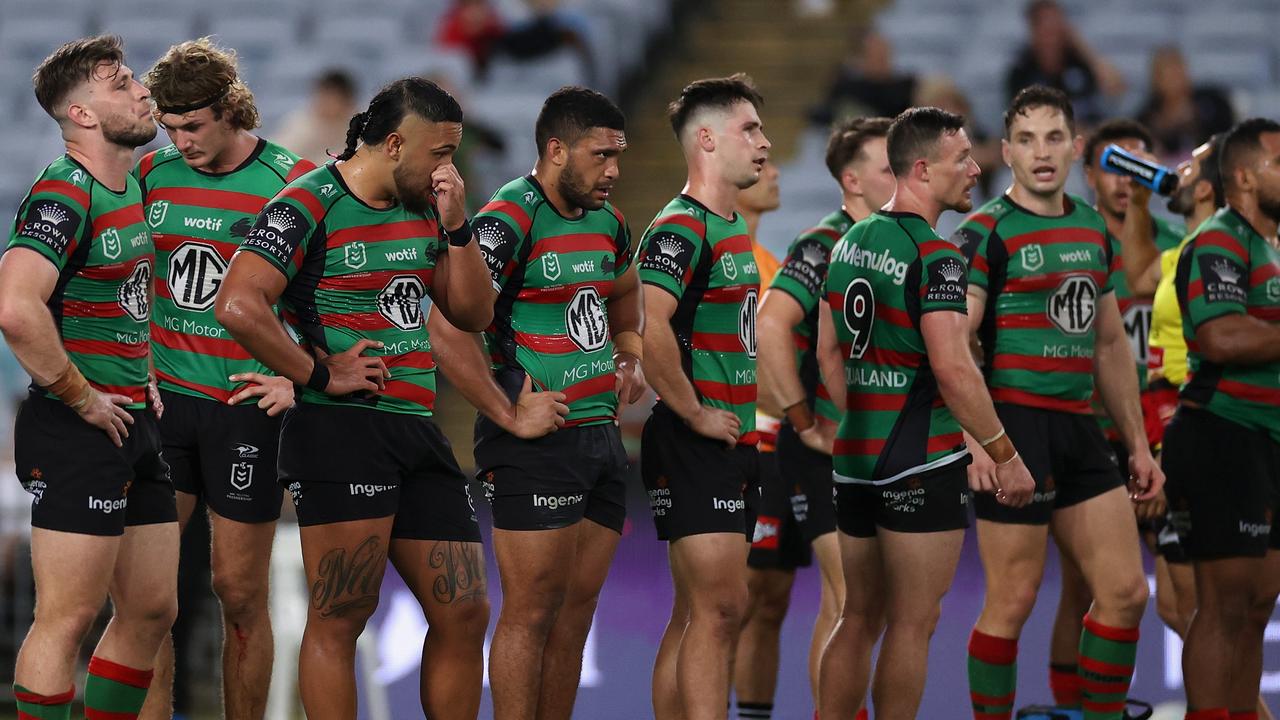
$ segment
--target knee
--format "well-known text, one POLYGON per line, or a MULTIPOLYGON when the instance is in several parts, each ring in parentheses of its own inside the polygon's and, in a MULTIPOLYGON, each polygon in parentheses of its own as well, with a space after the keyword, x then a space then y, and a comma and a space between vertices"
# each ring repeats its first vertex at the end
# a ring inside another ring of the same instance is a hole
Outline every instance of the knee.
POLYGON ((1273 594, 1256 600, 1250 605, 1248 613, 1248 620, 1252 629, 1259 629, 1264 632, 1272 617, 1276 606, 1276 598, 1273 594))
POLYGON ((767 625, 781 627, 789 608, 789 594, 771 590, 762 594, 755 598, 751 615, 752 619, 767 625))
POLYGON ((491 610, 490 602, 487 597, 481 597, 466 601, 452 611, 449 621, 450 628, 456 628, 459 635, 475 639, 482 643, 488 626, 491 610))
POLYGON ((86 636, 97 618, 100 608, 88 605, 66 608, 43 607, 37 598, 34 615, 34 624, 45 632, 51 632, 63 637, 80 641, 86 636))
POLYGON ((1149 599, 1150 592, 1145 575, 1140 572, 1136 572, 1113 583, 1103 591, 1099 592, 1096 601, 1101 604, 1109 605, 1114 610, 1140 615, 1145 609, 1149 599))
POLYGON ((691 620, 705 622, 710 625, 717 637, 731 639, 737 636, 747 612, 747 598, 745 593, 723 592, 701 600, 695 598, 692 603, 691 612, 691 620))
POLYGON ((940 618, 941 610, 941 602, 930 605, 919 604, 912 607, 901 608, 888 614, 886 622, 886 634, 899 634, 908 633, 912 635, 919 635, 932 636, 940 618))
MULTIPOLYGON (((549 634, 565 603, 565 593, 561 591, 538 593, 521 601, 509 603, 504 601, 499 620, 501 624, 521 626, 536 635, 545 636, 549 634)), ((487 614, 488 603, 486 599, 485 606, 487 614)))
POLYGON ((246 581, 243 577, 215 572, 212 579, 212 589, 220 602, 224 617, 233 622, 243 624, 267 615, 267 590, 265 578, 259 583, 246 581))
POLYGON ((141 601, 133 600, 127 603, 118 603, 115 608, 115 616, 120 619, 135 624, 142 625, 160 632, 167 632, 172 626, 178 613, 177 597, 159 597, 146 599, 141 601))
POLYGON ((1035 604, 1039 587, 1037 582, 1030 582, 1020 581, 1008 583, 996 590, 988 590, 984 607, 984 613, 992 613, 1003 620, 1015 622, 1019 624, 1024 623, 1031 613, 1035 604))

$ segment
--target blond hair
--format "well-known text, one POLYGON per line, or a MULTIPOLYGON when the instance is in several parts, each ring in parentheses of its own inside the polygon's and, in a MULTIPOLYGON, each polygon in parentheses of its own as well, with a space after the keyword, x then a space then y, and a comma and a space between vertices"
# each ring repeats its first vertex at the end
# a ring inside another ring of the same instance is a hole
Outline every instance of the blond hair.
POLYGON ((260 117, 252 92, 239 77, 237 58, 234 50, 217 46, 209 36, 173 45, 158 62, 145 75, 143 81, 162 113, 165 108, 185 108, 198 109, 204 100, 212 100, 208 105, 217 119, 225 118, 234 128, 250 131, 260 125, 260 117))

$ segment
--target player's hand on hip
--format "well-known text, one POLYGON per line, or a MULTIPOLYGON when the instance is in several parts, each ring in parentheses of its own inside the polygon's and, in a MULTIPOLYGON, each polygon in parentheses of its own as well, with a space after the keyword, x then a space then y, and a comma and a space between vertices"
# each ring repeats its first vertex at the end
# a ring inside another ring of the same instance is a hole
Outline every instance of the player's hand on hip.
POLYGON ((432 187, 442 228, 449 231, 458 229, 466 219, 465 194, 465 185, 455 165, 451 163, 438 166, 432 174, 432 187))
POLYGON ((811 450, 827 455, 832 455, 835 436, 836 424, 817 417, 812 426, 797 433, 803 444, 811 450))
POLYGON ((330 373, 330 381, 323 391, 330 395, 343 395, 358 391, 378 392, 384 390, 390 374, 382 358, 362 355, 366 350, 383 348, 383 343, 368 339, 361 339, 345 351, 316 360, 325 363, 330 373))
POLYGON ((76 412, 88 423, 104 431, 117 447, 122 447, 124 438, 129 437, 128 426, 134 424, 134 419, 123 406, 133 403, 130 397, 118 394, 99 393, 96 389, 91 389, 91 398, 76 412))
POLYGON ((997 502, 1013 507, 1023 507, 1032 501, 1035 488, 1035 483, 1028 469, 1020 456, 1016 454, 1012 459, 996 466, 995 472, 998 488, 996 494, 997 502))
POLYGON ((643 395, 646 388, 646 382, 640 360, 633 354, 626 352, 618 352, 614 356, 616 383, 615 381, 615 391, 620 401, 627 405, 637 402, 643 395))
POLYGON ((569 409, 566 403, 567 397, 563 392, 553 391, 545 391, 537 392, 533 390, 531 376, 526 374, 523 386, 513 409, 514 416, 506 429, 513 435, 522 439, 532 439, 544 436, 553 432, 564 426, 569 409))
POLYGON ((699 405, 697 412, 687 421, 691 428, 699 434, 712 439, 723 441, 731 448, 736 445, 740 434, 740 422, 737 416, 726 410, 699 405))
POLYGON ((985 450, 972 437, 965 433, 965 439, 973 460, 966 470, 970 489, 974 492, 993 493, 1000 489, 996 475, 996 465, 985 450))
POLYGON ((233 382, 249 384, 228 399, 227 404, 233 406, 251 397, 260 398, 257 404, 270 417, 277 416, 292 407, 295 401, 293 382, 286 377, 265 375, 260 373, 252 372, 231 375, 229 379, 233 382))
POLYGON ((1131 499, 1139 502, 1151 500, 1162 490, 1165 480, 1163 472, 1148 450, 1144 448, 1141 452, 1132 454, 1129 460, 1129 466, 1130 476, 1128 484, 1131 499))

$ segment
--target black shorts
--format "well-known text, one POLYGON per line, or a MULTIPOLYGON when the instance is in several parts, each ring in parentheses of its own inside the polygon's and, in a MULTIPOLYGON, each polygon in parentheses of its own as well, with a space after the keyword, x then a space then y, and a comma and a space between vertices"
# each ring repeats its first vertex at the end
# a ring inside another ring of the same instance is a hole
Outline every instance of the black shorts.
POLYGON ((659 540, 673 541, 689 535, 724 532, 742 533, 748 539, 754 536, 755 520, 759 499, 759 465, 757 448, 748 446, 727 447, 725 443, 698 435, 660 401, 646 422, 642 434, 641 470, 659 540))
POLYGON ((1203 409, 1179 407, 1165 434, 1162 461, 1166 474, 1166 488, 1171 520, 1188 557, 1195 561, 1237 557, 1262 557, 1271 549, 1280 549, 1280 524, 1273 523, 1273 516, 1280 507, 1280 446, 1267 433, 1247 428, 1203 409))
POLYGON ((835 498, 836 515, 839 531, 854 537, 865 538, 876 537, 878 527, 901 533, 931 533, 965 529, 969 526, 968 509, 971 495, 968 485, 966 469, 970 461, 967 457, 921 475, 902 478, 889 484, 836 483, 835 498))
POLYGON ((810 543, 817 538, 836 530, 836 522, 831 457, 805 446, 790 423, 784 421, 778 434, 777 445, 777 463, 789 486, 792 512, 806 541, 810 543))
POLYGON ((1127 470, 1122 477, 1110 447, 1093 415, 1071 413, 997 402, 995 407, 1005 430, 1037 484, 1031 503, 1019 509, 1000 504, 992 493, 977 493, 974 497, 975 515, 982 520, 1010 524, 1048 525, 1054 511, 1075 505, 1124 485, 1127 470))
POLYGON ((429 417, 387 412, 369 408, 333 406, 300 403, 287 411, 280 430, 279 481, 292 495, 300 527, 395 516, 391 537, 411 539, 480 542, 480 533, 466 476, 459 468, 448 440, 429 417))
POLYGON ((161 395, 165 410, 160 422, 165 458, 169 463, 175 490, 203 497, 208 507, 222 517, 244 523, 274 522, 280 517, 282 489, 276 481, 278 444, 281 418, 269 416, 253 403, 230 406, 213 400, 162 390, 161 395))
POLYGON ((507 433, 485 417, 479 416, 475 427, 477 472, 492 507, 494 527, 506 530, 543 530, 567 527, 585 518, 621 534, 625 520, 626 477, 629 467, 618 426, 612 423, 564 428, 534 440, 523 440, 507 433))
POLYGON ((91 425, 61 401, 33 392, 19 406, 15 422, 15 465, 24 489, 33 495, 31 522, 33 527, 65 532, 103 536, 121 536, 126 527, 177 521, 177 513, 173 487, 169 477, 169 469, 161 453, 161 438, 154 413, 149 409, 127 411, 134 419, 121 448, 117 448, 105 432, 91 425))
POLYGON ((748 561, 751 568, 791 570, 811 565, 811 550, 792 511, 791 487, 784 481, 779 471, 778 452, 763 451, 758 454, 760 473, 760 499, 748 561))

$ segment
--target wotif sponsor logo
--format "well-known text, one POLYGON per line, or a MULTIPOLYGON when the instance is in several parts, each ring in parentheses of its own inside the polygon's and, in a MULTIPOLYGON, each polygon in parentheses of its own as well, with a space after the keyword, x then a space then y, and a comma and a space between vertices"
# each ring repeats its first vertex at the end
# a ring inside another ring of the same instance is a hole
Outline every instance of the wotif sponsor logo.
POLYGON ((399 262, 417 260, 419 256, 418 250, 415 246, 410 248, 404 248, 396 251, 383 253, 388 262, 399 262))
POLYGON ((1063 252, 1059 253, 1060 260, 1065 263, 1088 263, 1092 261, 1092 256, 1089 250, 1085 249, 1080 249, 1070 252, 1063 252))
POLYGON ((861 248, 857 245, 852 243, 847 243, 837 247, 834 259, 837 262, 847 263, 855 267, 877 271, 892 277, 895 285, 901 285, 905 282, 905 278, 908 268, 907 263, 899 261, 892 257, 889 248, 878 254, 861 248))
POLYGON ((223 223, 223 219, 204 217, 200 218, 184 217, 183 222, 185 227, 190 228, 208 230, 216 232, 220 231, 223 223))
POLYGON ((580 503, 585 499, 583 494, 556 496, 534 494, 533 499, 533 506, 536 508, 546 508, 552 510, 556 510, 564 507, 568 507, 580 503))
POLYGON ((100 511, 105 514, 109 514, 115 511, 124 510, 127 506, 127 498, 122 498, 114 500, 100 499, 89 495, 88 502, 88 509, 93 510, 100 511))

